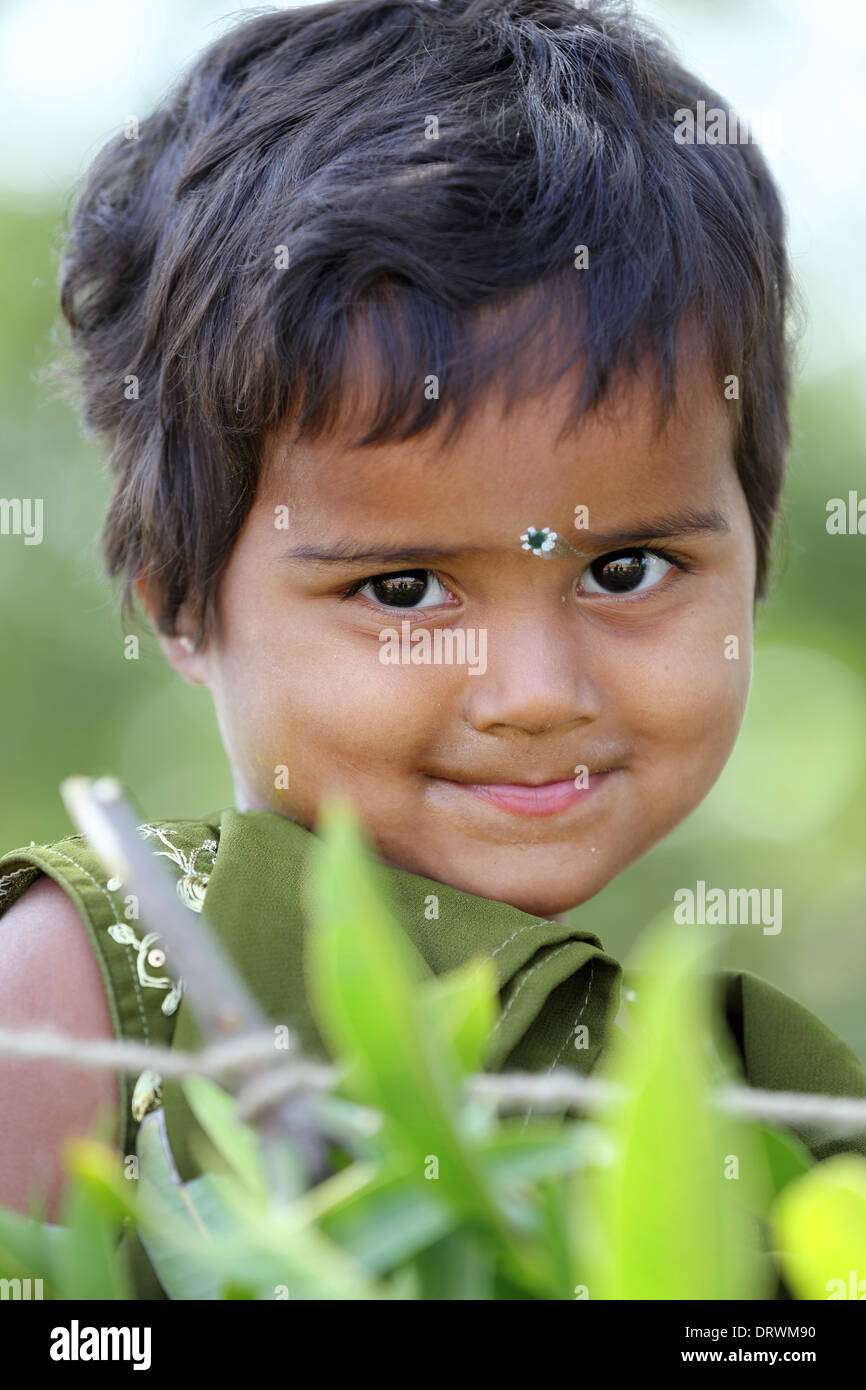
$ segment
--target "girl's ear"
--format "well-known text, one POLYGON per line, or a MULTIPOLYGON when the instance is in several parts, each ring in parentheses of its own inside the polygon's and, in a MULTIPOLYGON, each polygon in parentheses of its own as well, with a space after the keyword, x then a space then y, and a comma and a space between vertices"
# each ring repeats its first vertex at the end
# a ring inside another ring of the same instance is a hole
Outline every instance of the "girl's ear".
POLYGON ((168 635, 159 630, 156 619, 156 606, 153 586, 148 573, 142 572, 135 581, 136 590, 166 658, 172 666, 188 683, 196 685, 208 685, 209 663, 205 647, 196 647, 193 636, 193 625, 184 604, 179 611, 174 635, 168 635))

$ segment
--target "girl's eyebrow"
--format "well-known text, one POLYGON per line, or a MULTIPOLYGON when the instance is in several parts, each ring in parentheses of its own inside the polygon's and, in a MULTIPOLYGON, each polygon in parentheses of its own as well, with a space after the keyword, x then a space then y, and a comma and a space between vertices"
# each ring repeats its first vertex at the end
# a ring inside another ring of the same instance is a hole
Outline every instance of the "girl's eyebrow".
MULTIPOLYGON (((291 562, 323 564, 370 564, 377 565, 400 564, 432 559, 448 559, 459 555, 490 554, 490 548, 479 546, 449 547, 405 547, 365 549, 348 539, 321 546, 301 546, 284 551, 281 558, 291 562)), ((702 531, 730 532, 729 522, 717 508, 704 511, 688 509, 646 522, 640 522, 620 531, 604 533, 577 528, 573 537, 596 548, 608 545, 640 544, 647 541, 674 538, 702 531)), ((519 540, 516 536, 515 545, 519 550, 519 540)))
POLYGON ((283 552, 282 558, 290 561, 326 564, 397 564, 426 559, 446 559, 461 554, 484 554, 490 552, 484 547, 475 546, 442 548, 430 547, 412 547, 361 549, 350 540, 320 547, 315 546, 294 548, 283 552))
POLYGON ((726 518, 719 509, 713 507, 705 511, 689 508, 646 522, 641 522, 617 532, 601 533, 577 527, 576 536, 595 545, 620 545, 628 543, 637 544, 654 540, 672 539, 703 531, 719 533, 729 532, 731 528, 726 518))

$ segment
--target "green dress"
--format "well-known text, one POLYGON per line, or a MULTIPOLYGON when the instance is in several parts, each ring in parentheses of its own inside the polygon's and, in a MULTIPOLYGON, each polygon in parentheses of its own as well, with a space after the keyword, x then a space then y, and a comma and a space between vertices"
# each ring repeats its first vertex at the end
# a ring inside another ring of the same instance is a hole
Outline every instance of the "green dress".
MULTIPOLYGON (((491 1035, 486 1069, 546 1071, 565 1066, 590 1074, 614 1031, 626 1027, 631 982, 593 934, 575 926, 551 922, 408 872, 380 866, 401 926, 435 974, 447 971, 480 954, 494 961, 502 1006, 491 1035), (573 1045, 579 1028, 584 1046, 573 1045)), ((305 919, 301 889, 313 833, 275 813, 229 809, 201 820, 142 824, 139 831, 176 875, 178 895, 194 915, 206 904, 207 917, 270 1020, 290 1026, 307 1056, 328 1057, 305 998, 303 963, 305 919)), ((117 879, 110 878, 82 835, 51 844, 31 844, 0 857, 0 915, 44 872, 72 897, 84 922, 103 977, 116 1036, 191 1050, 201 1041, 157 935, 136 919, 135 904, 117 879)), ((754 1087, 866 1097, 866 1071, 852 1051, 808 1009, 750 972, 718 971, 712 981, 748 1083, 754 1087)), ((197 1172, 187 1139, 195 1124, 177 1085, 145 1071, 140 1078, 120 1078, 119 1149, 125 1155, 133 1153, 138 1125, 149 1108, 163 1104, 170 1146, 184 1179, 197 1172)), ((843 1151, 866 1153, 866 1132, 841 1137, 803 1128, 795 1131, 818 1160, 843 1151)), ((139 1296, 161 1297, 138 1247, 134 1259, 139 1296)))

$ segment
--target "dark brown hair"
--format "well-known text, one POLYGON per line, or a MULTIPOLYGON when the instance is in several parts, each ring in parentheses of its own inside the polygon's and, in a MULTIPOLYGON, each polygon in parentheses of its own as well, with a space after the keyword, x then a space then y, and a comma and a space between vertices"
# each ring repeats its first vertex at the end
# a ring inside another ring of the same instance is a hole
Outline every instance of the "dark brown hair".
POLYGON ((200 637, 207 632, 217 583, 256 493, 264 440, 290 416, 309 439, 334 427, 351 377, 354 336, 362 320, 377 360, 377 406, 359 445, 409 437, 450 416, 456 430, 479 393, 494 383, 517 396, 533 363, 533 390, 575 371, 574 423, 653 353, 662 369, 662 417, 674 399, 680 332, 688 317, 699 324, 718 380, 738 376, 735 460, 753 521, 758 557, 756 596, 762 597, 789 436, 789 277, 782 206, 766 163, 754 143, 677 143, 675 112, 726 104, 679 65, 662 38, 621 3, 574 4, 566 0, 334 0, 245 20, 208 48, 138 131, 113 137, 94 160, 71 215, 60 298, 76 354, 86 424, 106 440, 115 485, 103 537, 109 574, 124 576, 127 605, 137 576, 146 571, 158 593, 158 626, 170 633, 185 599, 200 637), (491 310, 500 332, 477 342, 473 331, 491 310), (439 399, 429 399, 424 382, 439 377, 439 399), (574 265, 579 245, 588 248, 586 268, 574 265))

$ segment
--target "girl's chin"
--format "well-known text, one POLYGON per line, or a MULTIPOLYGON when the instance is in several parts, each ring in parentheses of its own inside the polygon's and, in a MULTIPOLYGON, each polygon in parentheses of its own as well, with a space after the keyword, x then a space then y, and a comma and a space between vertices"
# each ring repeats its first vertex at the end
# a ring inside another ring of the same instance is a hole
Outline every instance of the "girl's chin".
POLYGON ((529 915, 550 920, 564 921, 564 916, 599 891, 601 886, 595 886, 589 891, 576 890, 571 894, 548 899, 539 899, 536 885, 529 886, 525 889, 503 889, 503 885, 473 880, 468 882, 459 874, 434 873, 403 862, 397 862, 380 853, 378 857, 386 866, 418 874, 433 881, 480 898, 484 898, 519 910, 529 915))
MULTIPOLYGON (((557 921, 567 924, 567 914, 580 906, 580 903, 575 903, 565 906, 559 901, 553 906, 531 900, 513 900, 509 897, 507 904, 530 916, 541 918, 547 921, 557 921)), ((505 898, 499 900, 505 902, 505 898)))
POLYGON ((417 875, 468 894, 510 906, 527 914, 549 920, 570 912, 599 893, 609 880, 600 864, 588 863, 581 878, 561 876, 563 848, 556 845, 554 855, 542 847, 531 873, 528 864, 521 864, 522 874, 514 873, 514 847, 495 846, 492 853, 474 844, 469 852, 458 853, 451 859, 443 846, 434 854, 406 853, 403 845, 371 832, 378 860, 388 867, 417 875))
POLYGON ((602 885, 593 885, 590 890, 586 886, 554 896, 539 896, 537 884, 529 885, 525 888, 489 883, 466 884, 449 880, 450 885, 479 897, 487 898, 514 908, 529 915, 547 920, 565 921, 565 916, 600 891, 602 885))

